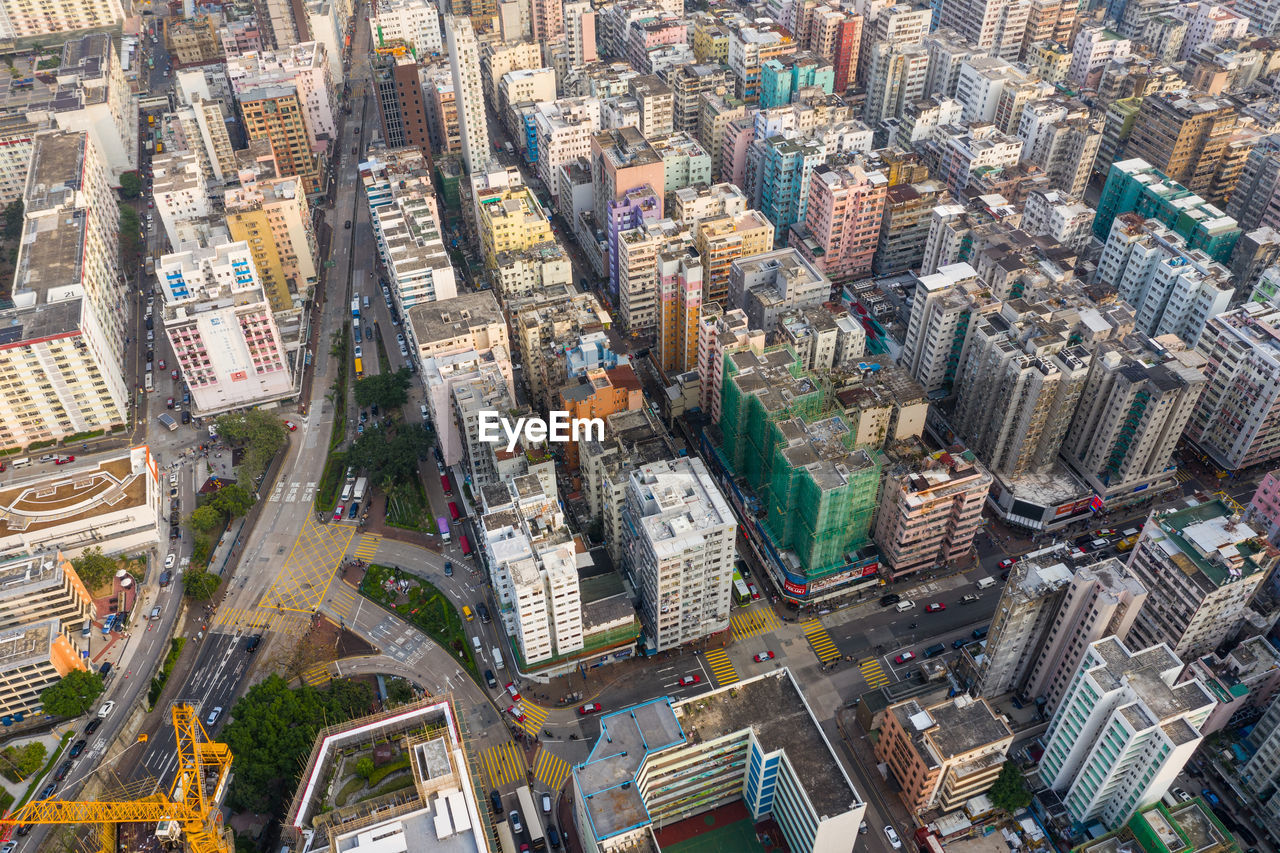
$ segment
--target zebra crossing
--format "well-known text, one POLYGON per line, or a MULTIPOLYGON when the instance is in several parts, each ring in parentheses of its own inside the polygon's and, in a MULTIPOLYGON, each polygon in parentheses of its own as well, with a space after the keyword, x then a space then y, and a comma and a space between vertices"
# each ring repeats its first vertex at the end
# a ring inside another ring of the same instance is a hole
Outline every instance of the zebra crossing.
POLYGON ((330 673, 328 663, 319 663, 310 667, 302 673, 302 680, 308 685, 319 688, 328 683, 332 678, 332 674, 330 673))
POLYGON ((489 788, 494 789, 522 780, 525 776, 525 764, 519 748, 512 742, 509 742, 484 750, 481 757, 483 767, 489 780, 489 788))
POLYGON ((369 561, 375 556, 382 538, 379 534, 363 534, 354 554, 355 559, 369 561))
POLYGON ((1193 479, 1193 475, 1185 469, 1179 468, 1174 475, 1177 482, 1181 483, 1185 483, 1193 479))
POLYGON ((704 653, 704 657, 718 686, 723 686, 737 681, 738 677, 735 669, 726 652, 722 649, 714 649, 704 653))
POLYGON ((329 609, 332 614, 343 620, 348 619, 351 615, 357 602, 357 593, 343 581, 333 585, 329 601, 329 609))
POLYGON ((293 636, 301 636, 307 630, 309 618, 303 614, 266 607, 239 608, 222 606, 216 612, 208 624, 207 630, 225 633, 260 633, 268 631, 293 636))
POLYGON ((878 658, 872 658, 859 664, 859 669, 869 688, 876 689, 889 684, 891 680, 884 670, 878 658))
POLYGON ((815 654, 822 663, 829 663, 839 658, 841 654, 834 642, 819 620, 815 619, 803 625, 804 637, 809 643, 815 654))
POLYGON ((779 627, 780 623, 772 607, 765 607, 740 611, 731 615, 731 625, 732 633, 735 639, 744 639, 765 632, 774 630, 779 627))
POLYGON ((538 753, 533 770, 534 779, 542 783, 550 792, 558 792, 565 782, 570 772, 570 765, 563 759, 543 747, 538 753))
POLYGON ((522 698, 520 705, 524 718, 520 725, 529 735, 538 736, 541 732, 548 715, 548 710, 530 702, 526 699, 522 698))

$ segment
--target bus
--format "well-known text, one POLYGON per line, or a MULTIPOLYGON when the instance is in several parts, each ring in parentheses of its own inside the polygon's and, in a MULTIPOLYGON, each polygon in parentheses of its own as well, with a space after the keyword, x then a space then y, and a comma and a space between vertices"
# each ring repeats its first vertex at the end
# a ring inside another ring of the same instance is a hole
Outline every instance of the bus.
POLYGON ((357 357, 354 360, 355 375, 357 379, 363 378, 363 372, 362 359, 357 357))
POLYGON ((449 478, 447 474, 441 474, 441 484, 446 497, 452 497, 452 491, 449 478))
POLYGON ((358 344, 362 342, 362 335, 359 320, 353 320, 353 334, 354 342, 358 344))
POLYGON ((460 533, 459 540, 461 551, 464 557, 471 555, 471 547, 467 535, 463 533, 460 533))
POLYGON ((497 835, 502 853, 517 853, 517 849, 512 832, 508 823, 504 821, 496 824, 497 835))
POLYGON ((749 590, 745 582, 736 571, 733 578, 733 594, 735 602, 740 606, 745 606, 751 603, 751 598, 749 590))
POLYGON ((437 525, 443 542, 451 542, 450 532, 447 519, 442 516, 437 518, 437 525))
POLYGON ((520 806, 521 815, 533 850, 544 850, 546 846, 540 814, 534 802, 532 794, 527 784, 518 789, 517 794, 520 806))
POLYGON ((360 301, 358 297, 351 300, 351 313, 353 318, 360 318, 360 301))
POLYGON ((144 379, 144 387, 146 392, 150 393, 154 391, 154 381, 152 372, 146 372, 144 379))

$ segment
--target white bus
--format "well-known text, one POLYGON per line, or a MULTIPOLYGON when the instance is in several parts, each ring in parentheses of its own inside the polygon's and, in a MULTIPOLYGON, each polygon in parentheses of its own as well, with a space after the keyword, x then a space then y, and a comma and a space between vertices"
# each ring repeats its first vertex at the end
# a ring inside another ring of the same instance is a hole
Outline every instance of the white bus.
POLYGON ((517 848, 508 822, 504 821, 496 824, 496 827, 501 853, 517 853, 517 848))
POLYGON ((146 372, 144 380, 144 387, 146 392, 150 393, 154 391, 154 385, 153 374, 150 372, 146 372))

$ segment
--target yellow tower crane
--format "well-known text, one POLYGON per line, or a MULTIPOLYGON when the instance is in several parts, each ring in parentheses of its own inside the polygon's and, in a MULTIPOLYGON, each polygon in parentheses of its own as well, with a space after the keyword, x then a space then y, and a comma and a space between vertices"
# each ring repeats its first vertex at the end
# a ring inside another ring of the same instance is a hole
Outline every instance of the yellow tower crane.
POLYGON ((69 801, 49 799, 31 802, 0 822, 0 826, 11 827, 27 824, 90 824, 155 823, 157 835, 172 840, 185 836, 185 844, 192 853, 232 853, 234 847, 230 832, 222 827, 218 806, 229 778, 232 756, 227 745, 211 741, 189 704, 177 703, 172 709, 178 756, 176 775, 168 796, 156 795, 133 801, 69 801))

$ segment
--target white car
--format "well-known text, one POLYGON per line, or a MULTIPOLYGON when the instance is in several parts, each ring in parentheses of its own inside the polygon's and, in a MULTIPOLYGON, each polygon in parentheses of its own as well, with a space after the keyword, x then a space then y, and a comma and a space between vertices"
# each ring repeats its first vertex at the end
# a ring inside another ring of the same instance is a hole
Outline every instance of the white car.
POLYGON ((221 706, 217 706, 209 713, 206 719, 206 726, 211 727, 215 725, 223 710, 221 706))
POLYGON ((893 827, 886 825, 884 829, 886 835, 890 843, 894 849, 902 849, 902 842, 893 827))
POLYGON ((171 553, 165 557, 164 567, 166 570, 171 569, 175 566, 176 562, 176 554, 171 553))
POLYGON ((97 715, 100 719, 107 717, 111 713, 115 706, 115 702, 113 701, 108 701, 101 706, 97 715))

